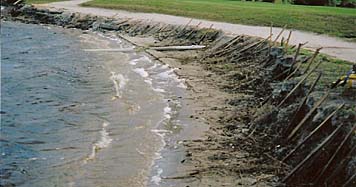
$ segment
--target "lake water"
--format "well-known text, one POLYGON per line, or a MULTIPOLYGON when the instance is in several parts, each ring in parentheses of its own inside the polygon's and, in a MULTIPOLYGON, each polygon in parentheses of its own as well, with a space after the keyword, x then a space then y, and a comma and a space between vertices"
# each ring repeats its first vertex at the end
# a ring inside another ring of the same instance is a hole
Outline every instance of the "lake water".
MULTIPOLYGON (((89 52, 84 49, 103 48, 125 48, 133 46, 109 34, 85 33, 79 31, 9 22, 1 22, 1 134, 0 141, 1 151, 0 184, 6 186, 132 186, 160 186, 164 184, 161 178, 164 168, 164 155, 173 155, 165 148, 170 141, 177 143, 177 136, 190 122, 186 120, 190 112, 184 108, 185 87, 184 80, 178 78, 169 67, 153 60, 143 53, 137 52, 122 53, 118 52, 89 52)), ((179 161, 179 154, 174 154, 175 159, 179 161)))

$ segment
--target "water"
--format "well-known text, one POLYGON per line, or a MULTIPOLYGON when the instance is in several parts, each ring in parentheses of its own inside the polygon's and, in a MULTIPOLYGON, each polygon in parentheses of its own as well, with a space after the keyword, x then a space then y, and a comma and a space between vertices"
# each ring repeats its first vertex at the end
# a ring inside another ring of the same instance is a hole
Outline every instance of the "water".
POLYGON ((133 46, 109 34, 103 35, 99 33, 82 33, 76 30, 66 30, 44 26, 5 22, 1 22, 1 138, 0 185, 33 186, 157 186, 162 184, 161 177, 163 170, 160 164, 164 163, 164 149, 170 141, 175 142, 177 136, 188 122, 184 120, 189 112, 184 109, 185 81, 178 78, 169 67, 152 60, 143 53, 135 52, 128 53, 108 52, 84 52, 89 48, 124 48, 133 46))

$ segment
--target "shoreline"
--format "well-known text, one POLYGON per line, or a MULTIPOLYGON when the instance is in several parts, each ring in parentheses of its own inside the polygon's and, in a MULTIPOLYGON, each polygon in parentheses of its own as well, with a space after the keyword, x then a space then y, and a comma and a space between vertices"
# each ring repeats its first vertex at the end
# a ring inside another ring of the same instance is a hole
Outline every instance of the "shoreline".
MULTIPOLYGON (((128 55, 134 60, 130 60, 129 64, 133 67, 143 58, 155 64, 147 69, 143 68, 136 68, 131 70, 141 76, 153 91, 162 96, 165 101, 166 106, 165 106, 162 119, 150 130, 155 136, 159 138, 159 143, 162 144, 155 152, 148 171, 150 173, 145 177, 143 184, 146 186, 158 186, 165 185, 169 186, 177 183, 173 182, 162 182, 163 178, 170 173, 176 173, 181 160, 184 159, 184 155, 185 149, 182 145, 182 140, 195 140, 203 137, 203 134, 207 129, 206 125, 192 120, 188 115, 194 108, 187 108, 195 104, 188 100, 183 95, 189 94, 187 90, 184 91, 188 93, 183 94, 172 90, 167 90, 159 88, 154 88, 152 84, 154 81, 151 76, 147 71, 151 71, 156 68, 161 69, 165 71, 159 73, 166 79, 171 79, 180 83, 177 88, 182 84, 182 88, 185 89, 184 80, 176 77, 176 74, 169 74, 174 71, 176 67, 161 61, 154 60, 155 57, 148 53, 143 52, 144 57, 137 57, 141 52, 129 52, 128 55), (168 94, 165 92, 172 92, 173 95, 168 94)), ((138 46, 141 44, 136 44, 124 37, 120 36, 115 36, 115 33, 107 32, 94 32, 93 35, 97 35, 111 41, 115 41, 120 40, 134 46, 138 46)), ((137 149, 136 151, 141 155, 145 155, 147 154, 137 149)), ((90 31, 84 35, 87 35, 90 31)))
MULTIPOLYGON (((192 111, 187 107, 195 104, 185 99, 184 94, 180 93, 176 93, 172 90, 164 90, 160 88, 154 88, 152 84, 158 82, 153 80, 149 82, 143 81, 155 92, 161 96, 166 106, 165 106, 162 118, 149 130, 155 137, 157 145, 162 144, 152 155, 152 159, 149 162, 148 174, 139 178, 135 179, 136 181, 130 185, 135 186, 159 186, 162 180, 161 175, 166 175, 166 173, 176 173, 176 167, 184 157, 185 150, 182 146, 182 139, 186 140, 193 139, 195 140, 201 138, 203 133, 207 128, 203 123, 193 122, 189 115, 192 111), (175 98, 170 95, 165 94, 172 91, 175 98)), ((108 33, 85 31, 73 28, 69 29, 64 28, 53 25, 43 24, 33 24, 46 29, 73 37, 77 38, 84 47, 95 48, 110 48, 110 46, 123 45, 130 45, 134 44, 126 40, 108 33)), ((92 143, 91 147, 88 151, 87 156, 78 162, 84 165, 93 163, 98 159, 103 159, 101 154, 111 147, 116 140, 111 134, 110 129, 114 128, 111 123, 105 120, 102 125, 99 125, 100 133, 100 137, 92 143)), ((177 78, 175 74, 171 74, 173 71, 172 67, 154 60, 151 61, 152 56, 148 54, 140 52, 131 52, 126 55, 129 60, 126 64, 134 68, 136 64, 143 60, 147 60, 155 65, 145 70, 150 71, 157 69, 162 70, 162 75, 164 75, 164 79, 170 79, 181 82, 184 81, 177 78)), ((123 75, 118 72, 111 72, 112 76, 107 76, 113 83, 114 91, 112 99, 119 100, 122 98, 123 87, 129 86, 124 83, 126 86, 119 85, 120 81, 116 82, 114 75, 123 75)), ((146 150, 143 151, 136 149, 140 156, 146 157, 151 154, 146 150)), ((149 76, 147 77, 141 72, 134 72, 135 69, 131 69, 132 72, 138 74, 140 78, 153 79, 149 76)), ((115 60, 115 53, 106 53, 110 61, 115 60)), ((76 182, 70 180, 69 185, 76 185, 76 182)), ((129 184, 128 181, 120 181, 124 184, 129 184)), ((140 109, 139 108, 133 109, 133 113, 140 109)), ((173 185, 169 182, 164 185, 173 185)), ((98 55, 100 56, 106 55, 105 53, 98 55)), ((15 23, 26 24, 19 22, 12 22, 15 23)), ((150 145, 150 142, 144 142, 150 145)), ((136 128, 143 128, 141 126, 136 128)), ((73 176, 75 179, 77 176, 73 176)))
MULTIPOLYGON (((246 36, 230 37, 211 29, 200 29, 192 27, 183 28, 174 26, 139 22, 134 20, 92 17, 83 15, 73 15, 78 17, 72 19, 70 27, 78 27, 85 30, 94 27, 105 32, 112 31, 136 45, 145 48, 151 46, 162 46, 176 44, 185 45, 198 43, 208 45, 207 50, 160 52, 155 50, 145 49, 152 56, 176 69, 175 73, 185 79, 191 94, 192 107, 195 111, 190 117, 209 125, 210 129, 203 140, 189 140, 183 142, 187 151, 180 167, 184 168, 182 172, 172 176, 164 176, 163 179, 178 181, 196 186, 203 185, 249 186, 253 185, 272 186, 280 184, 282 177, 292 170, 289 165, 296 165, 295 160, 281 164, 280 158, 286 151, 291 149, 290 145, 283 145, 283 154, 279 155, 280 149, 274 148, 271 144, 278 140, 271 138, 272 133, 263 126, 274 122, 269 119, 276 118, 277 125, 281 123, 285 123, 295 109, 296 103, 289 101, 294 108, 290 109, 288 106, 276 107, 276 102, 280 102, 291 89, 278 93, 270 100, 270 94, 274 94, 275 88, 269 84, 277 83, 296 85, 292 82, 283 82, 273 79, 277 74, 268 69, 276 63, 276 59, 286 59, 286 54, 279 52, 283 56, 278 56, 273 60, 265 60, 268 47, 268 41, 246 36), (220 64, 219 60, 225 61, 237 48, 242 55, 237 58, 241 64, 220 64), (249 50, 253 51, 255 59, 251 60, 249 50), (268 65, 261 66, 261 62, 268 65), (233 46, 235 50, 229 50, 233 46), (281 114, 277 115, 279 110, 281 114)), ((47 14, 58 15, 58 12, 45 11, 39 19, 45 22, 63 24, 50 17, 46 18, 47 14)), ((293 97, 299 99, 305 94, 301 91, 293 97)), ((328 106, 323 106, 320 112, 325 112, 328 106)), ((298 184, 298 179, 293 179, 291 183, 298 184)), ((317 95, 312 97, 315 101, 321 97, 317 95)), ((345 123, 351 122, 348 118, 345 123)), ((60 15, 55 19, 61 19, 60 15)), ((303 130, 304 134, 309 130, 303 130)), ((303 61, 303 58, 297 60, 303 61)), ((61 26, 69 26, 65 24, 61 26)))

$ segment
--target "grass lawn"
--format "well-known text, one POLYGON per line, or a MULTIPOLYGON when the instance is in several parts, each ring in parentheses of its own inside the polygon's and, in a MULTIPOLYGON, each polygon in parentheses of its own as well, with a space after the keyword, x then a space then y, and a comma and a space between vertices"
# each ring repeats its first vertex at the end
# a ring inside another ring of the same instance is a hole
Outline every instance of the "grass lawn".
MULTIPOLYGON (((331 57, 323 54, 319 54, 312 66, 314 66, 318 61, 322 61, 322 62, 316 72, 323 72, 322 77, 319 82, 316 88, 318 88, 315 90, 327 90, 331 83, 335 81, 339 78, 347 73, 352 67, 352 63, 342 60, 331 57)), ((307 80, 307 81, 310 85, 316 78, 318 73, 313 73, 307 80)), ((306 50, 302 50, 300 54, 308 54, 312 55, 313 53, 310 51, 306 50)), ((302 70, 304 71, 308 65, 307 63, 301 66, 302 70)), ((341 86, 338 90, 341 92, 346 88, 341 86)))
POLYGON ((26 3, 31 4, 43 4, 48 3, 62 1, 66 1, 64 0, 25 0, 26 3))
POLYGON ((286 24, 288 28, 315 32, 345 38, 349 38, 356 42, 356 9, 331 7, 301 6, 286 4, 277 4, 258 2, 244 2, 232 0, 95 0, 82 4, 84 6, 90 6, 114 9, 119 9, 142 12, 151 12, 198 18, 219 21, 251 25, 269 26, 272 22, 274 26, 282 27, 286 24))

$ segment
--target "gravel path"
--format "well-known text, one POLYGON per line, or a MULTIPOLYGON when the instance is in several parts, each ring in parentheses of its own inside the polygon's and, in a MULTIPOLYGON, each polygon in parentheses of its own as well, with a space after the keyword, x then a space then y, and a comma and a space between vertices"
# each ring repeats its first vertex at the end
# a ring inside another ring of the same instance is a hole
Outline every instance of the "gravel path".
MULTIPOLYGON (((138 20, 147 20, 156 22, 160 22, 168 24, 183 25, 187 24, 191 18, 152 13, 139 13, 120 10, 114 10, 98 8, 80 7, 79 4, 89 1, 90 0, 74 0, 70 1, 56 2, 45 5, 40 5, 43 6, 59 9, 65 9, 72 12, 77 12, 87 14, 91 14, 99 16, 130 18, 138 20)), ((293 31, 292 38, 291 36, 290 44, 296 45, 300 43, 308 42, 305 48, 315 50, 316 48, 323 47, 321 52, 328 55, 356 63, 356 43, 352 42, 348 42, 341 39, 324 35, 319 35, 314 33, 301 31, 293 31)), ((237 34, 242 34, 266 38, 269 34, 270 27, 251 26, 236 24, 203 20, 199 19, 194 19, 191 23, 191 25, 196 25, 201 22, 200 27, 210 27, 213 23, 213 28, 222 30, 228 34, 234 35, 237 34)), ((273 28, 273 36, 276 37, 281 30, 281 28, 273 28)), ((284 37, 287 38, 288 32, 284 32, 284 37)))

